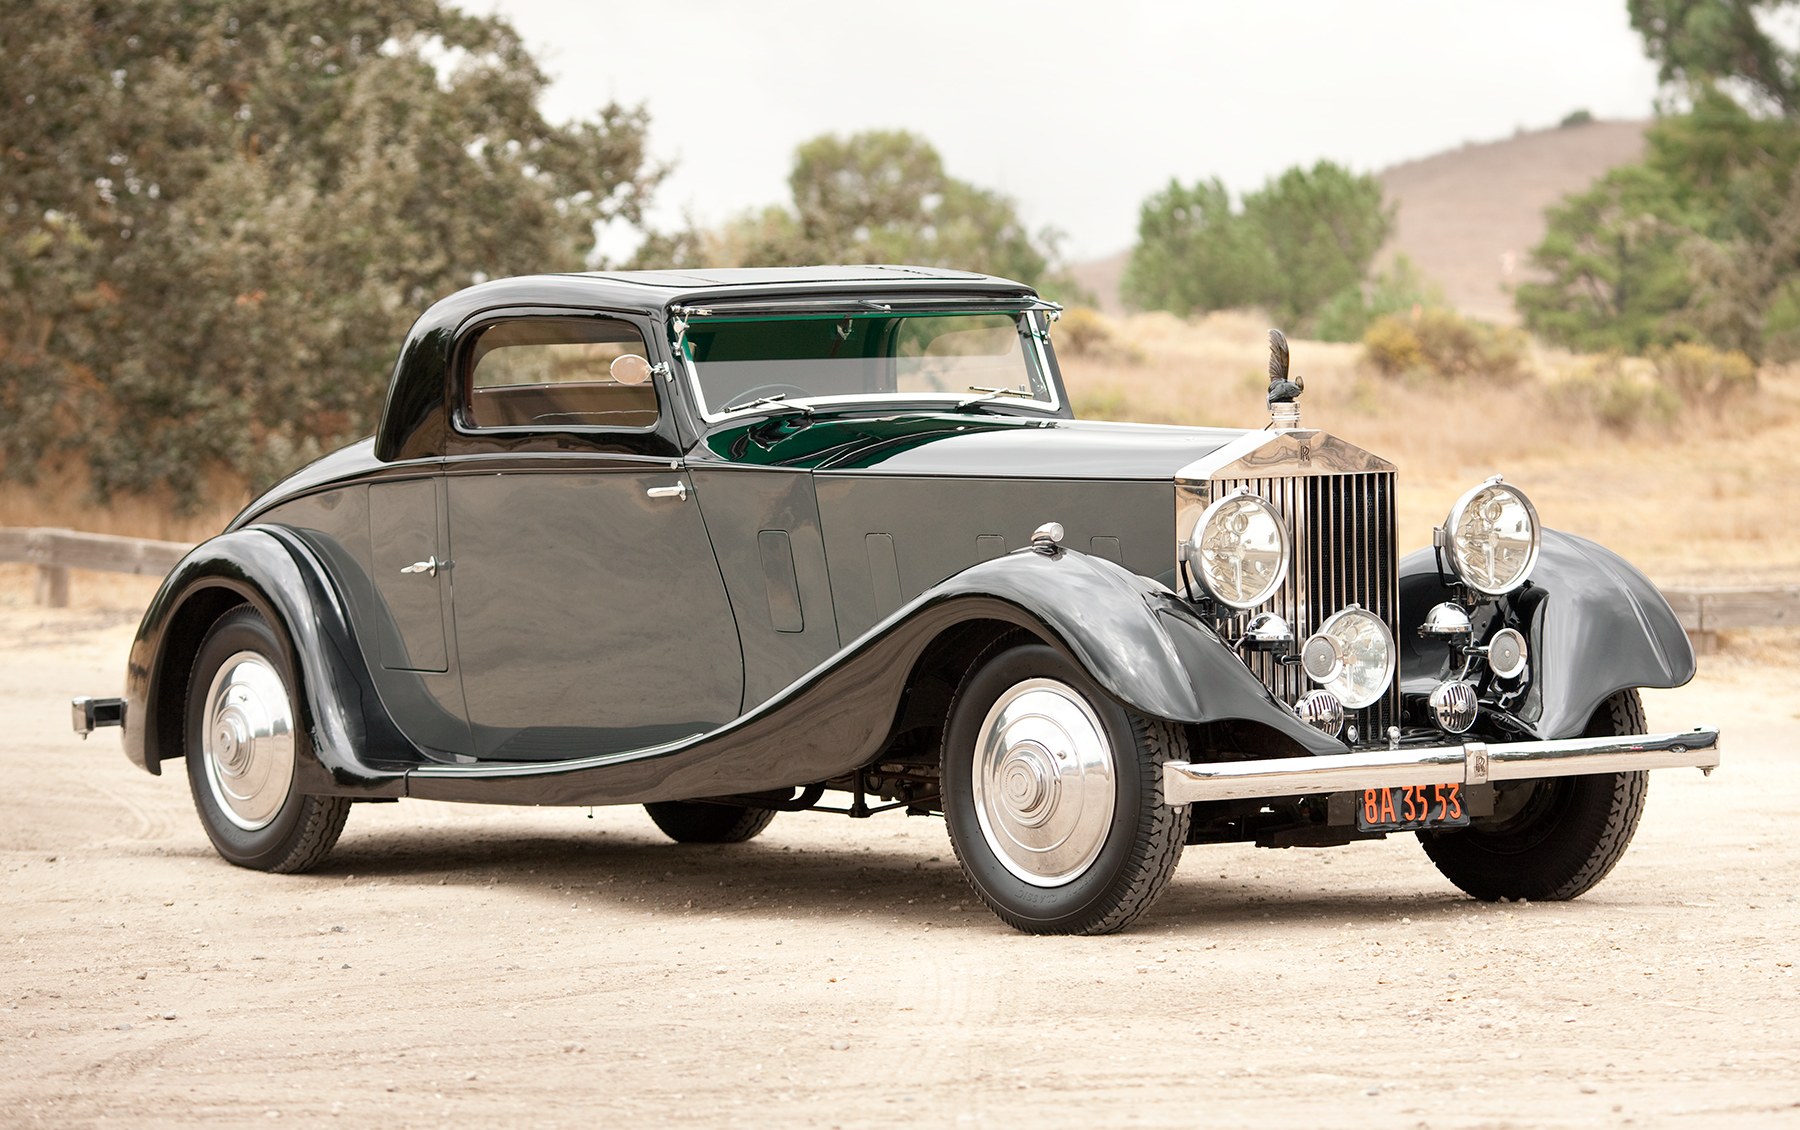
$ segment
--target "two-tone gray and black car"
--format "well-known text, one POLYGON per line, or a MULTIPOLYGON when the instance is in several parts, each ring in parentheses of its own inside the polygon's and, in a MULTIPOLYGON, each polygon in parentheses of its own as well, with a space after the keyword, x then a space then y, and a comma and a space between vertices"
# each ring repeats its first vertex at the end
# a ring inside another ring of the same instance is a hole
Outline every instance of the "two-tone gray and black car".
POLYGON ((784 810, 942 814, 966 878, 1000 918, 1028 932, 1119 930, 1153 904, 1187 844, 1329 845, 1413 831, 1448 879, 1477 898, 1572 899, 1600 881, 1625 850, 1645 801, 1646 769, 1717 764, 1716 731, 1647 734, 1637 688, 1681 686, 1695 671, 1689 641, 1657 589, 1621 558, 1582 538, 1542 528, 1526 494, 1496 476, 1453 501, 1435 546, 1397 555, 1394 466, 1327 433, 1300 427, 1283 342, 1274 335, 1269 426, 1245 430, 1076 421, 1052 349, 1057 308, 1017 282, 938 269, 863 267, 557 275, 499 280, 456 293, 425 312, 401 348, 378 433, 294 474, 177 565, 148 610, 130 655, 125 698, 76 700, 76 728, 122 722, 128 757, 152 773, 183 757, 201 821, 224 859, 265 871, 305 871, 326 858, 354 801, 400 798, 535 805, 640 804, 678 842, 747 841, 784 810))

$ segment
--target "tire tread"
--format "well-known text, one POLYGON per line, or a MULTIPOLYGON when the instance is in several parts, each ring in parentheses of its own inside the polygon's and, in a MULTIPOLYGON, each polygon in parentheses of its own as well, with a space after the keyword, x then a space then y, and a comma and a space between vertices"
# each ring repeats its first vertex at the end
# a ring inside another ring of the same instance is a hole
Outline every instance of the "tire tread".
MULTIPOLYGON (((1518 854, 1495 853, 1484 848, 1480 839, 1465 831, 1419 833, 1419 841, 1432 862, 1452 883, 1475 898, 1493 902, 1506 898, 1564 902, 1585 894, 1609 875, 1626 852, 1646 806, 1649 776, 1643 770, 1565 779, 1578 791, 1561 817, 1565 824, 1562 841, 1548 841, 1518 854), (1568 842, 1569 834, 1585 837, 1585 848, 1568 842), (1591 828, 1594 815, 1600 814, 1600 827, 1591 828)), ((1607 736, 1645 732, 1648 723, 1637 690, 1625 690, 1610 697, 1596 711, 1585 731, 1586 736, 1607 736)))

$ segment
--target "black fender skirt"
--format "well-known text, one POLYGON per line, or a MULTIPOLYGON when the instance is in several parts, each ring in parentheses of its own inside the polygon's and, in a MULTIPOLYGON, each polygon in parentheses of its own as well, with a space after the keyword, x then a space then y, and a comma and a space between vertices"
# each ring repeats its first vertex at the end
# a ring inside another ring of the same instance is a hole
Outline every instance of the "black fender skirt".
MULTIPOLYGON (((1522 683, 1494 685, 1491 677, 1482 680, 1484 702, 1502 694, 1510 724, 1522 736, 1543 740, 1579 736, 1596 708, 1615 692, 1633 688, 1671 688, 1687 684, 1697 669, 1691 645, 1673 610, 1653 583, 1617 554, 1585 538, 1546 528, 1531 579, 1519 590, 1470 612, 1478 642, 1507 625, 1526 635, 1529 652, 1527 673, 1522 683)), ((1457 597, 1441 576, 1433 549, 1410 553, 1400 564, 1400 671, 1403 698, 1414 700, 1460 668, 1445 644, 1419 640, 1415 630, 1432 606, 1457 597)))

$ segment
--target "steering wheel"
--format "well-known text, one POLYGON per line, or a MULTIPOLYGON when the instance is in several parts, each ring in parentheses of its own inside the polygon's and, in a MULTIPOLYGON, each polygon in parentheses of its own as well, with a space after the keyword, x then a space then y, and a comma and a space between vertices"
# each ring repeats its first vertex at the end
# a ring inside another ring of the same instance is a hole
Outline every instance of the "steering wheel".
POLYGON ((807 397, 814 395, 810 391, 795 385, 783 383, 771 383, 753 387, 739 394, 723 405, 721 410, 726 410, 752 402, 759 398, 777 395, 807 397))

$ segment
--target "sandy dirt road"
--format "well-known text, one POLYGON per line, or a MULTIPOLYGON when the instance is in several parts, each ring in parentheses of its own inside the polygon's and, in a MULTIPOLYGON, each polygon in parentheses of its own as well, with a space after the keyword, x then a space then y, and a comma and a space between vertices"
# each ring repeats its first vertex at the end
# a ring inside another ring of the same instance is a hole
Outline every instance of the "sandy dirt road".
POLYGON ((1574 904, 1482 905, 1454 893, 1407 837, 1327 851, 1190 848, 1168 896, 1130 934, 1093 940, 1015 935, 971 899, 937 820, 782 815, 757 842, 723 850, 668 844, 638 810, 519 810, 409 803, 357 806, 336 855, 315 875, 283 878, 234 869, 214 856, 193 815, 181 766, 156 779, 127 764, 111 731, 83 745, 68 732, 69 695, 119 691, 132 610, 43 611, 16 601, 0 604, 0 1125, 32 1126, 244 1124, 302 1120, 348 1126, 740 1124, 1014 1126, 1800 1126, 1800 840, 1800 696, 1767 688, 1782 671, 1725 655, 1689 690, 1649 698, 1653 726, 1716 720, 1729 728, 1723 772, 1659 772, 1635 846, 1608 882, 1574 904))

